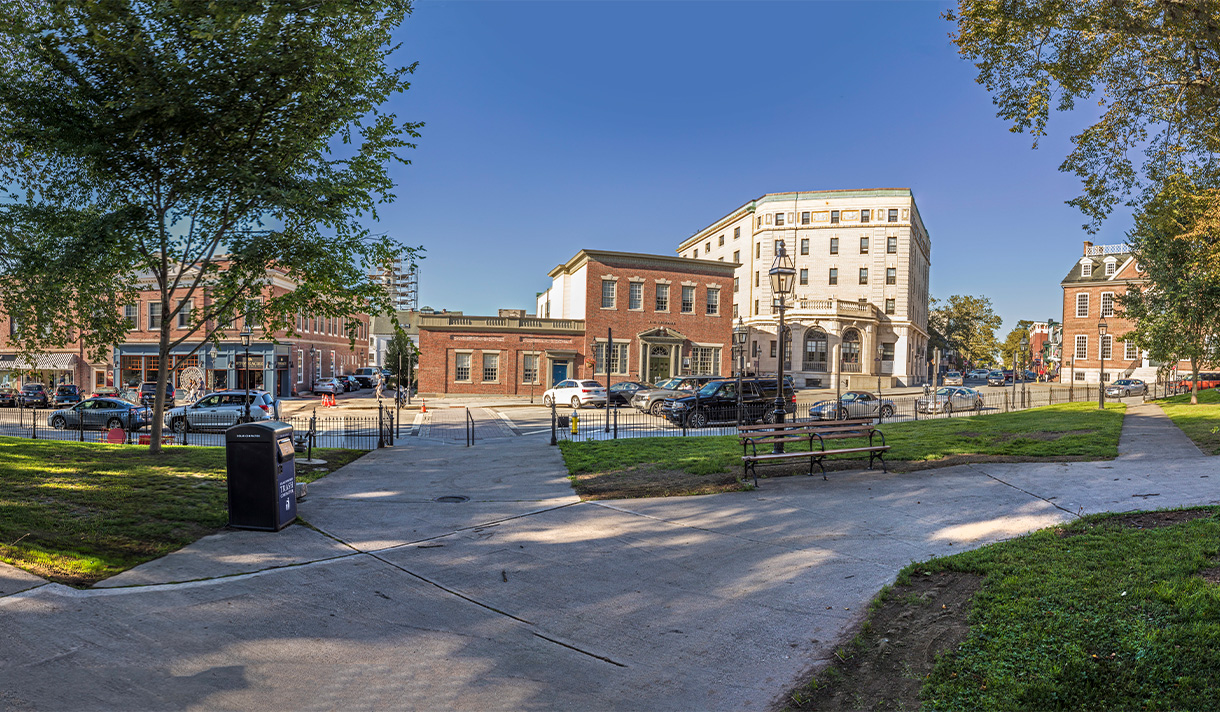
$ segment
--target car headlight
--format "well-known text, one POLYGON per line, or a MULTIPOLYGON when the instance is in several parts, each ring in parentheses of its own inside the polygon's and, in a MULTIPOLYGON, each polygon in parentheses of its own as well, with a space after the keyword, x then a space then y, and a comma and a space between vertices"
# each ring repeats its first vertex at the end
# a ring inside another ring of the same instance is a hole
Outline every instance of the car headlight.
POLYGON ((670 403, 670 408, 674 410, 686 409, 687 405, 683 403, 676 403, 670 403))

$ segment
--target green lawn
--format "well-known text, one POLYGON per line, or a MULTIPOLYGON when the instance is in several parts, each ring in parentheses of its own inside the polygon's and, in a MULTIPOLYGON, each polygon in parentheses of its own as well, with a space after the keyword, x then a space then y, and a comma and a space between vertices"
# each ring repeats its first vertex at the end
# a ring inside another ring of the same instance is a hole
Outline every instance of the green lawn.
MULTIPOLYGON (((154 457, 145 446, 107 445, 0 437, 0 560, 54 581, 78 585, 88 585, 175 550, 225 526, 228 517, 224 449, 207 447, 170 447, 154 457)), ((358 450, 314 449, 315 457, 327 460, 327 466, 298 468, 300 481, 311 481, 365 454, 358 450)))
MULTIPOLYGON (((967 638, 959 648, 941 657, 923 684, 920 696, 923 710, 1215 710, 1215 693, 1220 687, 1220 588, 1214 583, 1220 554, 1220 519, 1214 509, 1202 509, 1203 517, 1167 526, 1140 529, 1109 515, 1096 516, 999 544, 911 566, 898 577, 899 585, 881 594, 899 593, 908 578, 945 571, 968 572, 986 577, 972 601, 967 638)), ((927 601, 911 600, 909 606, 929 605, 927 601)))
MULTIPOLYGON (((892 450, 885 456, 888 462, 928 462, 959 456, 990 456, 1000 458, 1053 458, 1102 459, 1116 457, 1125 405, 1111 402, 1103 412, 1091 403, 1068 403, 1011 413, 884 424, 880 428, 892 450)), ((632 491, 624 496, 652 496, 677 493, 662 481, 676 471, 729 485, 724 473, 740 473, 742 450, 735 436, 669 437, 559 443, 578 492, 591 481, 588 474, 598 474, 599 495, 612 496, 615 472, 632 479, 632 491), (640 482, 640 469, 647 469, 662 486, 650 493, 640 482)), ((760 475, 783 469, 760 466, 760 475)), ((866 442, 834 441, 844 447, 866 442)), ((789 451, 807 449, 801 444, 788 446, 789 451)), ((716 490, 693 488, 690 492, 716 490)))
POLYGON ((1180 395, 1157 401, 1162 407, 1168 417, 1206 454, 1212 455, 1220 454, 1220 393, 1215 389, 1200 390, 1198 397, 1199 403, 1191 406, 1189 394, 1180 395))

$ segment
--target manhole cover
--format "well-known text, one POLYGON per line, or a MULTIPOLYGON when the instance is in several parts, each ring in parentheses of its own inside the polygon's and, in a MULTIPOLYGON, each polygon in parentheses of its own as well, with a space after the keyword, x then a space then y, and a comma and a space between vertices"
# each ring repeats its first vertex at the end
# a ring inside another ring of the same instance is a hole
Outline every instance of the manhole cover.
POLYGON ((469 501, 469 497, 458 495, 451 495, 449 496, 442 496, 435 499, 434 501, 441 503, 461 503, 469 501))

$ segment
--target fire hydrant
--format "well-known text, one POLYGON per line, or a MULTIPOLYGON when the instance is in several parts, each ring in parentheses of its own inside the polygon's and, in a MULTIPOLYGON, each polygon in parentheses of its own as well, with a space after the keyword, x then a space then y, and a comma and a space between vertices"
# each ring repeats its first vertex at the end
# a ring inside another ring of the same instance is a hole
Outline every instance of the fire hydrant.
POLYGON ((570 431, 573 436, 578 435, 578 430, 579 416, 574 409, 570 417, 570 431))

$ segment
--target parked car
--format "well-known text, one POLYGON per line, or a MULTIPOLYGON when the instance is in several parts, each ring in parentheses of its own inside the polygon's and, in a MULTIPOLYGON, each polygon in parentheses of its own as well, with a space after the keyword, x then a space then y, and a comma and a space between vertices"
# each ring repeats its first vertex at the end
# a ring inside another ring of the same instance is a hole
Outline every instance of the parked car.
POLYGON ((948 371, 943 378, 943 385, 950 386, 959 386, 963 385, 963 377, 961 373, 957 371, 948 371))
POLYGON ((631 400, 631 405, 643 412, 647 412, 657 416, 663 415, 662 410, 665 399, 679 398, 690 394, 707 383, 714 380, 721 380, 722 377, 707 375, 689 375, 669 378, 657 382, 654 388, 650 389, 637 391, 631 400))
POLYGON ((597 406, 604 406, 607 401, 606 389, 598 382, 591 380, 583 380, 569 379, 560 382, 543 393, 543 402, 549 408, 553 403, 557 404, 570 403, 573 408, 579 408, 589 404, 597 406))
MULTIPOLYGON (((245 422, 246 408, 246 390, 230 389, 209 394, 192 404, 173 408, 166 412, 165 419, 168 426, 173 432, 182 432, 186 430, 198 431, 212 429, 225 429, 241 422, 245 422)), ((278 401, 268 392, 261 390, 250 390, 249 415, 250 421, 271 420, 278 418, 278 401)))
POLYGON ((938 389, 929 397, 920 397, 916 402, 917 409, 921 412, 932 414, 937 413, 948 413, 964 410, 981 410, 983 406, 983 397, 978 391, 972 388, 961 386, 957 387, 945 386, 938 389))
POLYGON ((18 404, 18 390, 6 385, 4 386, 0 386, 0 407, 16 407, 18 404))
POLYGON ((114 386, 97 386, 89 397, 92 398, 103 397, 116 398, 120 397, 120 389, 114 386))
POLYGON ((1006 376, 1004 372, 1000 370, 994 370, 989 372, 987 379, 987 384, 990 386, 1004 386, 1006 381, 1006 376))
POLYGON ((1126 397, 1136 395, 1143 395, 1147 393, 1147 386, 1145 382, 1139 379, 1119 379, 1105 388, 1105 393, 1106 397, 1126 397))
MULTIPOLYGON (((139 391, 139 404, 151 407, 154 405, 156 396, 157 384, 153 381, 141 383, 139 391)), ((176 390, 171 382, 167 381, 165 389, 165 404, 172 406, 175 401, 176 395, 176 390)))
POLYGON ((150 424, 151 413, 149 408, 132 402, 116 398, 89 398, 69 408, 54 411, 48 417, 48 425, 57 430, 82 428, 109 430, 115 428, 121 428, 125 430, 138 430, 150 424))
POLYGON ((343 384, 346 391, 351 392, 360 390, 361 386, 358 379, 353 375, 345 375, 337 377, 343 384))
POLYGON ((987 369, 973 369, 967 374, 967 378, 974 380, 986 380, 991 372, 987 369))
POLYGON ((56 387, 53 399, 53 405, 68 405, 82 402, 82 396, 79 388, 73 384, 63 384, 56 387))
POLYGON ((809 415, 814 418, 828 420, 862 417, 892 417, 896 408, 890 399, 883 399, 870 392, 864 391, 847 391, 837 400, 826 400, 815 403, 809 408, 809 415))
POLYGON ((371 388, 375 386, 380 369, 373 367, 360 367, 352 374, 363 388, 371 388))
MULTIPOLYGON (((695 393, 667 400, 662 410, 664 416, 673 423, 695 428, 702 427, 711 422, 737 422, 737 380, 724 379, 706 383, 695 393)), ((770 423, 775 421, 775 401, 777 393, 777 380, 773 378, 748 378, 741 381, 741 401, 743 421, 749 423, 760 421, 770 423)), ((785 382, 783 403, 787 413, 795 413, 795 394, 790 383, 785 382)))
POLYGON ((39 407, 46 408, 50 406, 50 395, 45 385, 40 383, 28 383, 23 386, 21 391, 18 395, 18 403, 21 408, 35 408, 39 407))
POLYGON ((313 393, 317 394, 328 393, 326 394, 336 395, 345 391, 341 382, 336 378, 325 378, 315 381, 311 389, 313 393))
POLYGON ((613 405, 621 405, 625 406, 630 405, 631 400, 638 391, 652 388, 652 386, 644 383, 632 381, 625 381, 623 382, 614 383, 607 389, 608 395, 609 403, 613 405))

